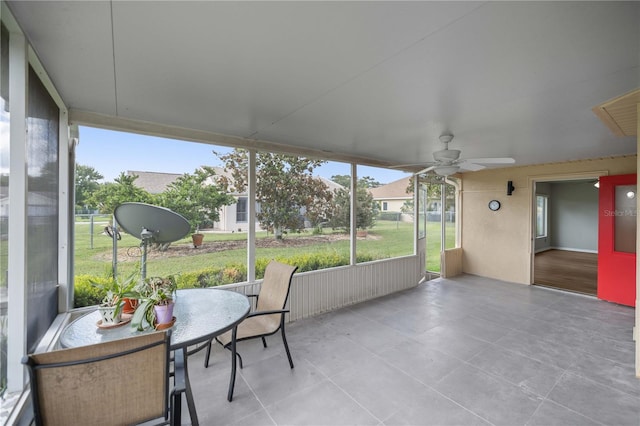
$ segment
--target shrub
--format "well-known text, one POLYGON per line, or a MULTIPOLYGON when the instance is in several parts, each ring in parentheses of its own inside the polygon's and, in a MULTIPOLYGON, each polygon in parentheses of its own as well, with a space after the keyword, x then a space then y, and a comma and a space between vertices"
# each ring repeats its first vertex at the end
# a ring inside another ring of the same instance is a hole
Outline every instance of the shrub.
POLYGON ((74 280, 74 307, 82 307, 100 304, 106 294, 106 290, 95 286, 92 283, 107 285, 112 279, 107 277, 103 277, 88 275, 77 275, 74 280))
MULTIPOLYGON (((222 267, 212 267, 184 273, 175 276, 178 289, 203 288, 247 281, 247 267, 243 264, 233 263, 222 267)), ((314 254, 306 253, 288 257, 276 257, 276 261, 298 267, 298 272, 304 272, 340 266, 348 265, 350 261, 348 254, 341 254, 337 252, 332 253, 314 254)), ((90 283, 107 284, 112 278, 84 275, 77 275, 75 279, 75 307, 98 305, 104 296, 104 292, 90 283)), ((262 279, 267 265, 271 258, 257 258, 255 267, 257 279, 262 279)), ((375 260, 373 256, 368 254, 360 254, 356 256, 358 263, 375 260)))

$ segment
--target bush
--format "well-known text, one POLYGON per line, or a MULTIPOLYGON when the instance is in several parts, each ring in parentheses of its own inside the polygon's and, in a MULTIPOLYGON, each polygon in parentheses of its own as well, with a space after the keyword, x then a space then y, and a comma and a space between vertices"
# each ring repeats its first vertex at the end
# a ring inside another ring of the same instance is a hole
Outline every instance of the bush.
MULTIPOLYGON (((195 271, 183 273, 175 276, 178 289, 203 288, 247 281, 247 267, 242 264, 234 263, 221 267, 206 268, 195 271)), ((276 261, 298 267, 297 272, 304 272, 340 266, 348 265, 350 260, 348 254, 340 254, 336 252, 321 254, 302 254, 285 258, 277 257, 276 261)), ((104 296, 104 291, 91 284, 91 282, 101 284, 110 282, 111 278, 93 276, 89 275, 80 275, 75 277, 75 308, 99 304, 104 296)), ((262 279, 267 265, 271 258, 257 258, 255 267, 257 279, 262 279)), ((375 260, 373 256, 366 254, 357 255, 357 263, 375 260)))
POLYGON ((77 275, 74 280, 74 308, 96 305, 100 304, 106 293, 106 291, 92 284, 92 283, 103 284, 108 284, 112 279, 107 277, 103 277, 88 275, 77 275))

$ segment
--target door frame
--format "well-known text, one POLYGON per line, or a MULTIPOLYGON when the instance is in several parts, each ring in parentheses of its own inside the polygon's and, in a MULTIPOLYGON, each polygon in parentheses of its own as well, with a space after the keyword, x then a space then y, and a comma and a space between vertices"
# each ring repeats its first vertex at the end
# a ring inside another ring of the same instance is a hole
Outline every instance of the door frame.
POLYGON ((530 239, 529 250, 529 285, 534 285, 534 280, 535 243, 536 238, 535 234, 536 226, 536 184, 546 182, 558 182, 574 180, 587 180, 598 179, 602 176, 608 176, 610 171, 604 170, 589 171, 570 173, 543 175, 528 176, 528 187, 530 191, 529 208, 529 230, 528 234, 530 239))

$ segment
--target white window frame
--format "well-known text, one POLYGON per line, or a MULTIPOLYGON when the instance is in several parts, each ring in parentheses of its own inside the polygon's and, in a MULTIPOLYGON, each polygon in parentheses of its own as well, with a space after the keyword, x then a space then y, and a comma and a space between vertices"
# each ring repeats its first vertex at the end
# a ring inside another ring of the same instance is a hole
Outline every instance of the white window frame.
POLYGON ((542 194, 536 194, 536 227, 535 225, 536 238, 548 238, 548 212, 549 196, 542 194), (540 216, 541 212, 539 210, 540 206, 539 203, 539 199, 544 201, 543 205, 542 220, 542 232, 539 232, 539 226, 540 216))

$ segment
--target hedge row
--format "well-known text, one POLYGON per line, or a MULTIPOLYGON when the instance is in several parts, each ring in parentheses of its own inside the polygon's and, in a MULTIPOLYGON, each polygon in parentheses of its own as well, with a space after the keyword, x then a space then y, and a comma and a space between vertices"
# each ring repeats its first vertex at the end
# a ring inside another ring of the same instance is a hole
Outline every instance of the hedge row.
MULTIPOLYGON (((213 267, 179 274, 175 276, 179 289, 212 287, 227 284, 247 281, 247 270, 246 265, 233 263, 222 267, 213 267)), ((304 254, 283 258, 275 258, 279 262, 298 266, 297 272, 304 272, 348 265, 350 256, 336 253, 329 254, 304 254)), ((74 281, 75 307, 98 305, 104 296, 104 292, 90 283, 104 284, 112 278, 88 275, 77 275, 74 281)), ((256 261, 256 279, 264 278, 264 270, 271 259, 259 257, 256 261)), ((357 263, 375 260, 371 255, 357 255, 357 263)))

